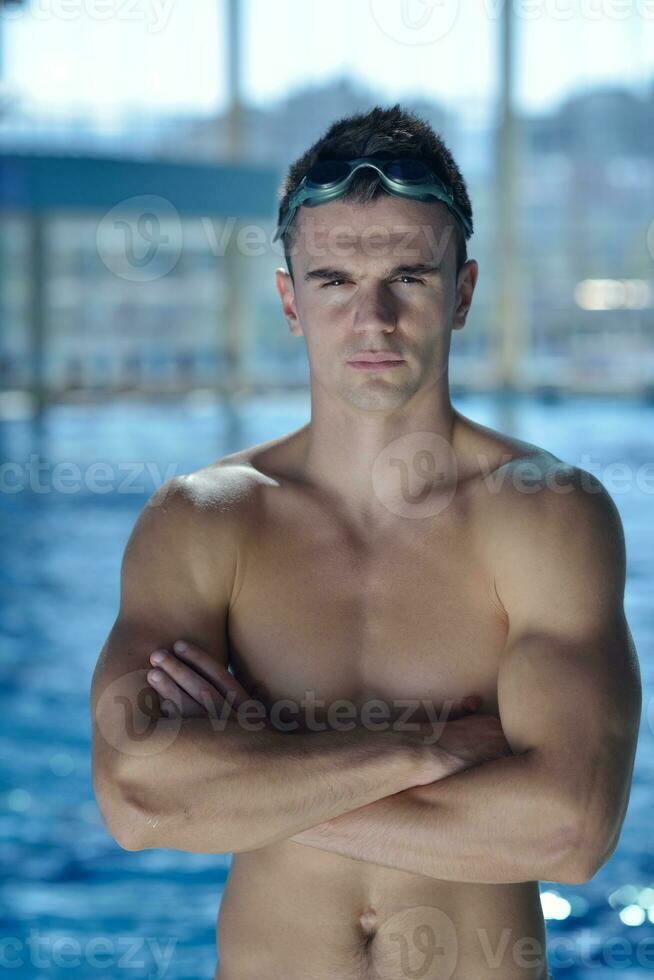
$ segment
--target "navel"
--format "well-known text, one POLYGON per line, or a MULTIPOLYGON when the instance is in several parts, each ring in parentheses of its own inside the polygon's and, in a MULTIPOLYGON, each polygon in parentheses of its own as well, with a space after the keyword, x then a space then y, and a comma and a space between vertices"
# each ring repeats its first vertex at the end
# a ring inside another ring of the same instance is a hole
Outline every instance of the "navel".
POLYGON ((375 907, 369 906, 359 915, 359 922, 365 935, 372 936, 377 932, 379 924, 379 917, 375 907))

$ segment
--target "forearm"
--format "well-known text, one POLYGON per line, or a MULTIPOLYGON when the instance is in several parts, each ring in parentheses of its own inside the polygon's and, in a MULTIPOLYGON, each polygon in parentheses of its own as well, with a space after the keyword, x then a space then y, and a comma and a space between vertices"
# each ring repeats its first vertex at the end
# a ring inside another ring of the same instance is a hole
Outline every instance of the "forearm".
POLYGON ((155 730, 149 736, 148 753, 137 757, 124 752, 119 781, 135 822, 131 838, 139 849, 159 847, 205 853, 249 850, 283 840, 302 830, 395 793, 419 782, 421 752, 406 736, 394 731, 370 731, 360 726, 349 732, 332 731, 289 735, 268 727, 259 731, 245 729, 238 721, 230 721, 217 733, 213 718, 182 718, 179 732, 180 719, 159 719, 155 730))
POLYGON ((576 836, 570 808, 565 805, 553 779, 548 776, 537 755, 527 752, 490 761, 422 786, 413 787, 340 816, 292 837, 294 841, 356 859, 445 880, 481 883, 511 883, 543 879, 563 882, 574 869, 576 836))

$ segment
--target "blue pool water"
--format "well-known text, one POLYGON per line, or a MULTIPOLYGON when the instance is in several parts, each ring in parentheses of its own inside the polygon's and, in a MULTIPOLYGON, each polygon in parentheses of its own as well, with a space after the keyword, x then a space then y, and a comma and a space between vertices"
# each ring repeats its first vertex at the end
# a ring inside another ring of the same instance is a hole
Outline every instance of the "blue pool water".
MULTIPOLYGON (((90 775, 89 687, 96 658, 117 611, 120 560, 129 532, 148 495, 167 477, 195 469, 224 454, 294 429, 308 419, 308 400, 303 396, 245 401, 227 413, 208 401, 53 408, 41 423, 18 419, 0 423, 0 457, 2 461, 0 601, 0 861, 1 971, 13 977, 137 977, 210 978, 215 963, 214 932, 216 914, 230 862, 229 856, 188 854, 180 851, 123 852, 106 833, 93 798, 90 775)), ((507 408, 487 397, 453 399, 460 410, 478 421, 547 447, 563 459, 595 472, 610 490, 623 518, 628 552, 627 613, 639 654, 643 687, 643 715, 629 810, 617 852, 591 882, 580 886, 540 885, 546 915, 553 977, 577 980, 654 976, 654 835, 652 828, 654 750, 654 613, 651 606, 654 583, 654 407, 616 401, 574 400, 549 405, 524 398, 507 408)))

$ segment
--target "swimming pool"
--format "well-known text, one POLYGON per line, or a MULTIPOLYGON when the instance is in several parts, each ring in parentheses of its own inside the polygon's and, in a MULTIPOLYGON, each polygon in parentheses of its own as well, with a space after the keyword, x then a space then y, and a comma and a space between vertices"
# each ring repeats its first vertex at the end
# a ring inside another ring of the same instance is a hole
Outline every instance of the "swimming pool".
MULTIPOLYGON (((303 395, 241 400, 227 411, 199 394, 181 403, 116 403, 92 408, 72 405, 52 407, 41 422, 18 418, 0 422, 2 477, 0 540, 2 544, 0 645, 1 703, 0 821, 2 945, 0 965, 15 977, 121 976, 187 978, 210 977, 215 963, 214 920, 230 861, 229 856, 188 854, 180 851, 122 851, 106 833, 94 801, 90 775, 89 687, 97 656, 117 612, 120 562, 125 542, 147 496, 169 476, 190 471, 222 455, 297 428, 308 420, 309 400, 303 395)), ((542 883, 541 894, 547 920, 553 976, 583 980, 654 975, 654 779, 654 709, 650 703, 654 677, 654 563, 654 406, 614 400, 576 399, 552 403, 522 397, 507 405, 489 397, 452 398, 458 409, 475 420, 542 445, 564 459, 596 473, 609 489, 623 517, 628 553, 627 613, 639 656, 643 686, 643 714, 629 810, 617 851, 591 882, 577 887, 542 883)))

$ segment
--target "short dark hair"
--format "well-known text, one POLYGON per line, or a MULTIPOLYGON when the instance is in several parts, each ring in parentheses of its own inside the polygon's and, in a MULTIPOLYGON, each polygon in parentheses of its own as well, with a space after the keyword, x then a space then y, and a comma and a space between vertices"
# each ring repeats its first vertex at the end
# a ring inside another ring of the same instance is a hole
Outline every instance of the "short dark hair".
MULTIPOLYGON (((419 159, 425 163, 452 189, 454 201, 469 221, 472 229, 472 208, 465 181, 449 149, 443 140, 426 121, 397 103, 388 109, 377 105, 365 113, 359 113, 344 117, 333 123, 321 138, 290 166, 279 191, 278 227, 284 218, 290 198, 308 171, 315 163, 325 160, 344 160, 362 156, 392 153, 393 157, 419 159)), ((355 175, 343 198, 364 203, 386 192, 377 174, 369 168, 362 168, 355 175)), ((457 274, 467 259, 466 241, 473 232, 466 233, 459 221, 455 220, 457 274)), ((282 237, 286 262, 292 280, 293 276, 290 254, 295 239, 294 230, 298 212, 282 237)))

